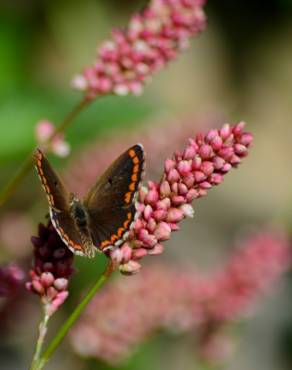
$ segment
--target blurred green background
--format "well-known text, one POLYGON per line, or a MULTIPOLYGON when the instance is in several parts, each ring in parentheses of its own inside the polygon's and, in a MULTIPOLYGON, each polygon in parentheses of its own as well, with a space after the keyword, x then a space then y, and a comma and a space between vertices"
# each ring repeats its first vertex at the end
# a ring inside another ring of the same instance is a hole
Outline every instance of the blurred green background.
MULTIPOLYGON (((224 262, 232 251, 229 245, 245 231, 259 228, 266 224, 290 229, 292 210, 292 169, 291 165, 292 151, 292 0, 245 1, 211 0, 207 4, 208 26, 199 38, 192 40, 190 49, 155 77, 147 87, 142 97, 107 97, 97 101, 79 116, 65 134, 75 153, 109 132, 114 136, 117 128, 127 132, 152 120, 165 122, 212 114, 232 122, 244 119, 255 136, 255 144, 251 155, 239 170, 229 175, 223 185, 212 191, 207 198, 197 203, 195 219, 184 223, 181 233, 177 233, 168 244, 167 252, 163 259, 172 263, 190 261, 200 268, 210 268, 224 262)), ((0 186, 4 185, 17 169, 24 157, 35 145, 34 128, 37 121, 44 117, 58 124, 80 98, 80 94, 71 90, 70 83, 73 76, 94 59, 97 44, 109 37, 110 28, 126 24, 131 14, 147 2, 130 0, 85 0, 81 1, 0 0, 0 163, 1 167, 0 186)), ((288 278, 286 283, 261 305, 256 317, 248 322, 242 330, 237 350, 226 368, 235 370, 256 369, 275 370, 292 368, 292 293, 288 278)), ((21 259, 28 267, 31 250, 28 233, 33 233, 46 212, 46 201, 35 174, 31 173, 0 212, 0 238, 2 263, 11 259, 21 259), (10 220, 17 216, 26 237, 16 240, 10 220)), ((31 356, 39 314, 36 297, 28 297, 21 313, 17 312, 14 320, 1 336, 0 353, 0 369, 25 369, 31 356)), ((123 369, 197 369, 186 340, 159 335, 146 343, 123 369)), ((63 312, 69 312, 80 294, 100 271, 104 261, 101 257, 90 262, 77 258, 79 273, 73 278, 72 295, 63 312)), ((106 365, 77 359, 66 342, 48 369, 107 369, 106 365)), ((68 165, 69 158, 65 160, 53 159, 53 163, 61 169, 68 165)), ((60 316, 53 321, 56 328, 62 320, 60 316)))

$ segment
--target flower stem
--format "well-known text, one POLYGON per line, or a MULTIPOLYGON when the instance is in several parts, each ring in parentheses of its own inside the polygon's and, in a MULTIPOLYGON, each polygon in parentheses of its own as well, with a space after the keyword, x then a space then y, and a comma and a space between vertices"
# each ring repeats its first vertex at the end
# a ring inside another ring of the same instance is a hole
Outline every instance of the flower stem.
POLYGON ((75 309, 59 330, 58 332, 48 345, 40 359, 36 368, 31 370, 42 370, 45 365, 54 353, 65 336, 90 301, 98 290, 107 280, 113 272, 115 268, 114 264, 110 261, 105 271, 97 280, 93 286, 88 293, 75 309))
MULTIPOLYGON (((21 182, 30 171, 33 166, 34 161, 33 160, 33 154, 31 153, 23 163, 19 169, 9 182, 0 190, 0 207, 9 199, 15 190, 21 182)), ((52 136, 47 140, 49 145, 55 137, 59 134, 63 132, 72 122, 75 118, 86 106, 90 104, 91 101, 88 99, 83 99, 80 103, 76 105, 73 109, 64 119, 60 125, 55 131, 52 136)))
POLYGON ((37 370, 37 366, 39 361, 42 348, 47 331, 48 323, 49 319, 49 315, 48 315, 45 313, 43 318, 39 326, 39 337, 38 337, 32 362, 30 369, 31 370, 37 370))

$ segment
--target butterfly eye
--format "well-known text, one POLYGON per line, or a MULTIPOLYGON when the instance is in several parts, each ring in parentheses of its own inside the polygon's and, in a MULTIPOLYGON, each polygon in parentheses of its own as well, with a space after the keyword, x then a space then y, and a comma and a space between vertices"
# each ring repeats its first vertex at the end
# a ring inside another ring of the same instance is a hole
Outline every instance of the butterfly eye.
POLYGON ((112 179, 113 178, 110 178, 109 177, 108 182, 111 186, 113 181, 112 179))

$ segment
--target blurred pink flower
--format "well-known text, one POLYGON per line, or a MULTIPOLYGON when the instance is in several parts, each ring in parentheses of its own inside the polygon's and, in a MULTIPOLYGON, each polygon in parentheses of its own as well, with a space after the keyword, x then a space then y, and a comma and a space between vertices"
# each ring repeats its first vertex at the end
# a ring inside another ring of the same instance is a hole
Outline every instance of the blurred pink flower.
POLYGON ((51 141, 53 142, 48 143, 48 140, 51 138, 55 131, 54 124, 47 120, 42 120, 37 123, 35 133, 38 146, 43 147, 56 155, 60 157, 67 157, 70 152, 70 147, 69 143, 64 140, 64 134, 60 133, 51 141))
POLYGON ((49 223, 47 227, 42 224, 39 225, 39 233, 38 237, 33 236, 31 240, 34 246, 34 262, 33 267, 30 272, 31 281, 26 283, 26 286, 28 290, 40 296, 46 315, 50 316, 61 306, 68 296, 68 286, 69 278, 74 271, 72 266, 73 260, 73 254, 62 241, 53 226, 49 223))
POLYGON ((188 46, 189 38, 197 34, 205 27, 206 21, 202 8, 205 0, 151 0, 148 6, 141 13, 133 15, 126 30, 113 30, 112 35, 112 40, 106 41, 98 51, 98 56, 93 66, 86 68, 81 75, 76 76, 73 81, 73 86, 77 89, 85 91, 87 99, 92 99, 98 96, 109 94, 126 95, 130 93, 138 95, 142 92, 145 82, 157 71, 163 68, 170 61, 176 58, 178 53, 188 46))
POLYGON ((236 251, 229 263, 218 272, 207 275, 202 273, 167 267, 155 266, 144 268, 142 273, 126 282, 121 278, 117 279, 105 288, 96 296, 86 309, 71 334, 71 342, 76 352, 81 355, 100 358, 112 364, 118 364, 130 355, 139 343, 159 329, 163 328, 172 331, 180 331, 189 332, 197 338, 197 350, 202 357, 213 362, 223 361, 231 349, 228 336, 224 337, 222 328, 245 316, 247 312, 254 308, 256 303, 263 293, 268 293, 280 277, 291 265, 291 247, 283 236, 269 232, 264 232, 249 238, 242 242, 242 248, 236 251))
POLYGON ((135 222, 127 240, 120 248, 110 252, 110 257, 120 264, 120 271, 126 274, 137 273, 140 268, 139 260, 147 255, 157 255, 163 252, 162 242, 169 239, 172 231, 179 230, 178 223, 186 217, 193 217, 194 212, 191 204, 193 200, 206 195, 208 190, 222 182, 224 177, 232 167, 237 167, 243 157, 248 156, 248 151, 253 139, 251 134, 243 131, 245 123, 241 122, 233 126, 226 124, 219 130, 212 129, 206 134, 198 133, 194 139, 190 139, 186 148, 182 152, 176 151, 172 159, 165 160, 164 172, 159 183, 148 181, 148 187, 142 187, 139 193, 138 206, 139 216, 135 222))
POLYGON ((0 267, 0 297, 10 297, 14 295, 22 284, 23 284, 24 278, 24 273, 22 269, 14 263, 9 263, 11 264, 5 265, 0 267))

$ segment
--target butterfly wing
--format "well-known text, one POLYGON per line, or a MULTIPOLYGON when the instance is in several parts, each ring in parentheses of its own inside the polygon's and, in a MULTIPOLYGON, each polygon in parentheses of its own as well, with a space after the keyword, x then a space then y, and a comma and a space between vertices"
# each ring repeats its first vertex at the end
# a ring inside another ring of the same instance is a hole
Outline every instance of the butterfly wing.
POLYGON ((144 164, 144 153, 142 145, 138 144, 130 148, 114 161, 114 163, 106 170, 84 200, 84 204, 88 212, 89 218, 89 227, 94 245, 101 249, 108 248, 112 246, 121 244, 130 228, 136 213, 136 208, 134 203, 134 199, 143 176, 144 164))
POLYGON ((49 204, 51 220, 54 226, 62 240, 72 251, 78 254, 82 254, 83 246, 78 231, 76 230, 75 223, 70 214, 70 194, 44 155, 41 150, 37 149, 34 156, 37 171, 42 184, 47 196, 49 204))

